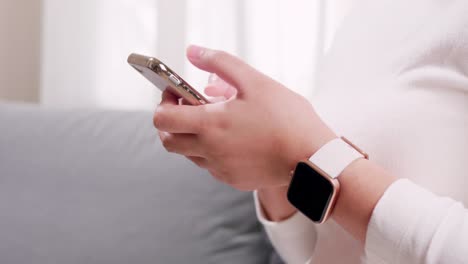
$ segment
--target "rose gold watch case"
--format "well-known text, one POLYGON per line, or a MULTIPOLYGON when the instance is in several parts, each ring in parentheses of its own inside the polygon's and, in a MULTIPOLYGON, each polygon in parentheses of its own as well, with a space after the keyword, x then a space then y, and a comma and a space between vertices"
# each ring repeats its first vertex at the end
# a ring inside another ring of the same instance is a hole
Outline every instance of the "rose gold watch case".
POLYGON ((319 221, 314 221, 315 223, 320 224, 325 222, 328 220, 332 213, 337 200, 340 189, 340 185, 339 181, 335 178, 333 178, 330 176, 317 166, 308 160, 306 161, 302 161, 311 167, 326 179, 333 187, 333 192, 329 199, 327 203, 327 208, 319 221))
POLYGON ((161 61, 155 58, 132 53, 128 58, 128 63, 141 74, 158 88, 162 91, 169 90, 174 94, 183 99, 188 103, 192 105, 201 105, 209 103, 207 99, 195 89, 191 86, 177 74, 161 61))
MULTIPOLYGON (((304 160, 306 161, 302 161, 311 167, 321 175, 328 181, 332 184, 333 188, 333 192, 327 204, 327 208, 320 221, 314 221, 315 223, 320 224, 326 222, 332 213, 337 200, 340 189, 340 184, 337 178, 333 178, 317 166, 308 160, 304 160)), ((357 151, 362 155, 364 159, 369 159, 369 155, 345 137, 341 137, 341 139, 357 151)), ((291 177, 294 175, 295 171, 291 171, 291 177)))

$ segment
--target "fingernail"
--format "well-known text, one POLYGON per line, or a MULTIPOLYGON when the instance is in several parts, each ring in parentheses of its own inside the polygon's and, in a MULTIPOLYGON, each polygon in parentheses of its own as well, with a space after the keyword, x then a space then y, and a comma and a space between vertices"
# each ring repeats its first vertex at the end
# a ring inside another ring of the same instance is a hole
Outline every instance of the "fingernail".
POLYGON ((199 46, 194 45, 190 45, 187 52, 187 56, 191 59, 195 60, 199 60, 205 51, 207 49, 199 46))

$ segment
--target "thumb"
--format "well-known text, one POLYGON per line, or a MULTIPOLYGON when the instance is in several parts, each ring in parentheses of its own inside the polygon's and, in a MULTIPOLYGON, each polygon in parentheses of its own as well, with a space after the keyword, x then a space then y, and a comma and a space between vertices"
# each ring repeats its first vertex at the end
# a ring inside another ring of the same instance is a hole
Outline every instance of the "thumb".
POLYGON ((214 50, 192 45, 187 50, 187 56, 192 64, 202 70, 212 73, 214 73, 237 89, 238 95, 244 95, 248 93, 248 87, 252 87, 252 81, 259 78, 260 74, 253 68, 236 57, 223 51, 214 50))

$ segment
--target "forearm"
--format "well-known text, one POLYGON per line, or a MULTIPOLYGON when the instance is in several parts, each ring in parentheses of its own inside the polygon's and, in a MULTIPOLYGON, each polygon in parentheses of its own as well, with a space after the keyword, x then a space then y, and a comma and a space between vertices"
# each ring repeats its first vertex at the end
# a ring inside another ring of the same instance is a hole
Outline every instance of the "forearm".
MULTIPOLYGON (((386 190, 396 179, 379 166, 369 160, 361 159, 354 162, 348 167, 343 172, 340 176, 340 193, 332 215, 335 221, 356 238, 363 242, 366 236, 367 226, 373 210, 375 206, 386 190)), ((266 218, 271 221, 279 222, 287 219, 297 212, 297 209, 290 204, 287 198, 287 192, 288 186, 275 188, 258 190, 258 196, 264 213, 266 218)))
MULTIPOLYGON (((354 162, 344 170, 340 177, 341 192, 331 217, 348 232, 365 244, 366 254, 372 263, 383 262, 413 263, 422 261, 456 263, 465 263, 468 257, 466 251, 468 228, 468 212, 462 203, 453 200, 449 198, 439 197, 407 180, 398 180, 378 165, 368 160, 361 159, 354 162)), ((278 224, 283 226, 271 228, 269 223, 264 223, 269 231, 269 235, 278 251, 289 259, 299 259, 298 263, 303 263, 313 252, 316 236, 313 223, 306 218, 298 222, 298 213, 278 224), (298 245, 306 246, 298 251, 298 245)), ((287 210, 280 210, 275 201, 287 202, 286 195, 286 188, 281 188, 265 194, 263 202, 269 213, 273 214, 270 218, 286 216, 287 210)))
POLYGON ((356 238, 363 242, 365 241, 367 227, 373 211, 376 205, 386 190, 396 179, 382 168, 371 161, 363 159, 359 159, 354 162, 343 171, 339 178, 340 184, 340 193, 332 215, 333 219, 339 224, 348 232, 356 238))

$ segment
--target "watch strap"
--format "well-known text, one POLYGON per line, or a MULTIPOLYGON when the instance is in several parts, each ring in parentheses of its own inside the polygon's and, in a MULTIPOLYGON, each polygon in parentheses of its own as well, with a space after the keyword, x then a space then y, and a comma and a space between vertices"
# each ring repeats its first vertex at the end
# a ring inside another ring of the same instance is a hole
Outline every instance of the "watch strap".
POLYGON ((351 163, 360 158, 368 158, 367 154, 363 152, 348 140, 345 138, 337 138, 327 143, 316 152, 309 160, 311 162, 318 167, 332 178, 337 178, 351 163))

